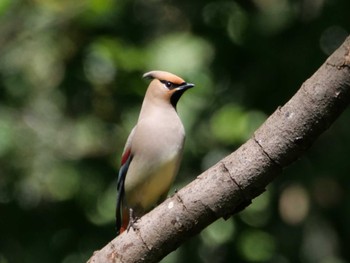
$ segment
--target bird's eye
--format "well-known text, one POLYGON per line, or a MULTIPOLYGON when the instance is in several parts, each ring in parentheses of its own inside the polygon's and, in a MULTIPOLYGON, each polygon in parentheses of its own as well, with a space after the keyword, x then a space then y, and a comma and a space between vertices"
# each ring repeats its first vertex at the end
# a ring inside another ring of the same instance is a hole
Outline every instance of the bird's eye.
POLYGON ((164 81, 160 81, 165 85, 166 88, 171 89, 173 88, 174 84, 172 82, 163 80, 164 81))

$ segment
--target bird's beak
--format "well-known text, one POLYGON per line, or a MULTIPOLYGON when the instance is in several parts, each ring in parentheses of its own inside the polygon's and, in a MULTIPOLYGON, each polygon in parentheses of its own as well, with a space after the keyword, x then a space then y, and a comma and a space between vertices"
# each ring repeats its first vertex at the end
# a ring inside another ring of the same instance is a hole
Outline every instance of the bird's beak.
POLYGON ((182 90, 184 91, 191 88, 195 86, 195 85, 191 83, 186 83, 186 82, 184 83, 178 87, 177 86, 177 90, 182 90))

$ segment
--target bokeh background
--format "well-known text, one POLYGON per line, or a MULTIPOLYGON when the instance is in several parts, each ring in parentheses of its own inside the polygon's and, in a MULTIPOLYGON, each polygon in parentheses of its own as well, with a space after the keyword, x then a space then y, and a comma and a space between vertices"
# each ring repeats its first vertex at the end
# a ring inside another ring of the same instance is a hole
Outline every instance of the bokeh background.
MULTIPOLYGON (((172 192, 194 179, 199 174, 242 144, 252 133, 279 105, 283 105, 339 45, 350 32, 350 0, 239 0, 235 1, 87 0, 0 0, 0 263, 52 262, 73 263, 85 262, 91 255, 114 237, 114 214, 116 194, 116 176, 124 143, 137 118, 148 81, 141 79, 142 73, 155 69, 168 70, 197 85, 183 96, 178 105, 178 110, 187 130, 187 138, 184 160, 172 192)), ((187 262, 302 262, 341 263, 350 262, 350 122, 348 109, 301 159, 285 170, 252 205, 239 214, 225 221, 219 220, 165 258, 164 263, 187 262)))

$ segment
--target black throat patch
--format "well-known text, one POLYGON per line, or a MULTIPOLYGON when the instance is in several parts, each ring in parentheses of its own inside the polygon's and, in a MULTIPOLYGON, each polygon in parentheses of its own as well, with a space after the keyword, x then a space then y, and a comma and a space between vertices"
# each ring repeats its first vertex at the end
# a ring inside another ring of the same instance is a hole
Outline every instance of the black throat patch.
POLYGON ((186 90, 182 89, 180 90, 176 90, 178 91, 174 92, 170 98, 170 101, 173 107, 176 109, 177 103, 181 97, 182 95, 185 91, 186 90))

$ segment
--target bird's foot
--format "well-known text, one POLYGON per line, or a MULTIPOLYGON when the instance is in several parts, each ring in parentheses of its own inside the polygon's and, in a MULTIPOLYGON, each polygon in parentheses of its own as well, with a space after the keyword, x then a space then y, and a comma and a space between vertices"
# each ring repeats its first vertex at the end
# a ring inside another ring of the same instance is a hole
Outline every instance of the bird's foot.
POLYGON ((139 219, 139 218, 134 216, 134 212, 132 208, 130 208, 129 211, 129 222, 127 228, 127 232, 131 229, 129 228, 133 228, 134 231, 138 230, 137 224, 136 224, 139 219))

